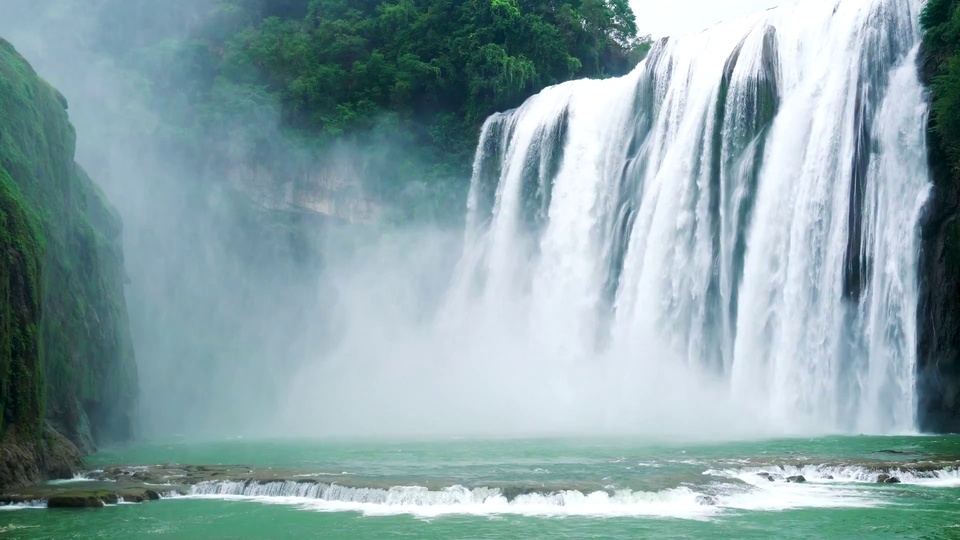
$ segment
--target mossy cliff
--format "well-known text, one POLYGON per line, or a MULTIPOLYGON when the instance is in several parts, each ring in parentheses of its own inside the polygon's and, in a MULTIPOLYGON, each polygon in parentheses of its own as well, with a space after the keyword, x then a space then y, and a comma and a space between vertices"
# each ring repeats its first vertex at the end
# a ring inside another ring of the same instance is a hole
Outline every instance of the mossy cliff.
POLYGON ((928 129, 928 147, 933 186, 922 224, 922 245, 920 261, 921 293, 919 316, 919 418, 921 430, 942 432, 960 432, 960 218, 960 95, 960 0, 929 0, 921 17, 924 36, 920 61, 921 77, 930 90, 931 106, 928 129))
MULTIPOLYGON (((123 291, 124 277, 120 218, 74 159, 75 133, 66 113, 66 99, 39 77, 10 44, 0 38, 0 438, 0 484, 30 480, 3 478, 4 463, 20 453, 8 451, 12 446, 42 458, 49 445, 61 440, 51 430, 58 430, 83 451, 90 451, 99 442, 127 439, 132 435, 137 396, 137 377, 123 291)), ((45 472, 42 464, 36 471, 42 476, 45 472)))

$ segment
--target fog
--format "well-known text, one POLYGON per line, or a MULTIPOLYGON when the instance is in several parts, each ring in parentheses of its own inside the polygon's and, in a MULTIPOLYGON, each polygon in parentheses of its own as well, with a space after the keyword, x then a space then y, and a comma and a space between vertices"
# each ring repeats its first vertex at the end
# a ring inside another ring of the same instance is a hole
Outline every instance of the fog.
MULTIPOLYGON (((487 304, 470 293, 470 284, 461 265, 449 280, 450 256, 459 240, 446 231, 420 231, 413 235, 403 233, 338 261, 325 273, 336 292, 338 306, 333 331, 339 338, 322 361, 302 363, 282 404, 276 424, 266 428, 270 433, 308 437, 323 433, 344 436, 560 436, 573 435, 650 437, 660 439, 723 439, 771 434, 772 426, 748 400, 732 403, 725 383, 690 367, 652 336, 643 336, 644 346, 568 355, 552 346, 565 341, 558 327, 540 327, 530 315, 530 297, 521 295, 511 303, 487 304)), ((777 432, 803 432, 812 427, 795 423, 777 432)))
MULTIPOLYGON (((69 101, 69 112, 78 134, 78 161, 104 190, 123 218, 130 318, 140 377, 140 435, 143 439, 250 437, 625 434, 719 438, 765 434, 768 426, 745 404, 730 404, 719 381, 687 369, 651 338, 641 352, 612 350, 596 357, 565 359, 545 345, 552 329, 528 333, 523 305, 474 305, 450 292, 457 283, 464 234, 461 225, 378 225, 376 219, 343 219, 289 204, 284 193, 293 180, 340 171, 347 178, 369 150, 347 146, 297 157, 281 149, 263 153, 265 142, 282 140, 278 114, 237 115, 230 121, 262 135, 261 141, 240 140, 229 126, 188 155, 172 150, 164 119, 192 115, 172 90, 189 84, 165 56, 136 57, 136 47, 150 40, 188 40, 217 1, 1 0, 0 31, 69 101), (166 77, 146 81, 117 64, 132 56, 166 77)), ((388 205, 356 190, 339 196, 341 213, 356 215, 357 199, 374 215, 388 205)))
MULTIPOLYGON (((251 166, 242 157, 251 142, 225 139, 207 141, 211 148, 196 148, 199 156, 225 145, 235 147, 236 163, 200 159, 171 151, 170 134, 163 132, 165 119, 190 114, 162 92, 188 81, 169 80, 167 89, 118 65, 117 60, 150 39, 186 39, 196 30, 197 14, 212 8, 215 1, 147 2, 3 0, 0 10, 0 36, 12 42, 41 75, 68 97, 70 117, 77 130, 77 160, 104 190, 123 218, 126 267, 129 280, 126 293, 140 377, 140 432, 143 437, 227 435, 256 429, 266 421, 289 379, 289 367, 323 348, 325 318, 316 316, 327 301, 318 281, 321 247, 335 231, 321 216, 299 211, 275 220, 224 177, 224 171, 251 166)), ((239 123, 255 123, 266 137, 278 137, 276 115, 235 119, 239 123)), ((148 70, 182 73, 160 57, 148 70)))

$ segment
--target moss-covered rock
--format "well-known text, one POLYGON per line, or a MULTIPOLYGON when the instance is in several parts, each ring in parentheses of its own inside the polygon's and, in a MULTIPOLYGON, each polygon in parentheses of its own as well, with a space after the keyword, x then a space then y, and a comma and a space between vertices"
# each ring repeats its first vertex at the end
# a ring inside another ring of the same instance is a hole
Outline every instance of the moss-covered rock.
POLYGON ((84 451, 90 451, 98 441, 127 439, 132 435, 137 396, 136 371, 123 290, 124 276, 120 218, 101 192, 74 161, 75 132, 67 117, 65 98, 40 78, 10 44, 0 39, 0 435, 16 427, 18 447, 28 444, 44 445, 43 427, 45 418, 84 451))
POLYGON ((43 241, 38 218, 23 198, 18 187, 4 169, 0 166, 0 434, 6 426, 17 425, 27 434, 37 435, 42 425, 43 397, 43 386, 40 368, 41 270, 43 258, 43 241))
POLYGON ((924 10, 921 21, 924 33, 921 67, 922 79, 930 90, 931 104, 928 131, 928 147, 933 186, 922 224, 922 245, 920 261, 921 294, 918 327, 918 390, 920 399, 918 414, 921 430, 942 432, 960 432, 960 98, 960 0, 929 0, 924 10))
POLYGON ((48 500, 47 504, 48 508, 93 508, 102 507, 106 504, 116 504, 119 500, 117 493, 107 491, 98 491, 96 492, 78 492, 52 496, 48 500))
POLYGON ((95 508, 120 503, 140 503, 161 499, 161 490, 165 493, 185 494, 189 492, 189 486, 166 485, 162 486, 128 482, 122 479, 118 482, 106 481, 84 481, 55 484, 47 483, 23 488, 0 494, 0 505, 19 504, 35 502, 45 502, 49 508, 95 508))

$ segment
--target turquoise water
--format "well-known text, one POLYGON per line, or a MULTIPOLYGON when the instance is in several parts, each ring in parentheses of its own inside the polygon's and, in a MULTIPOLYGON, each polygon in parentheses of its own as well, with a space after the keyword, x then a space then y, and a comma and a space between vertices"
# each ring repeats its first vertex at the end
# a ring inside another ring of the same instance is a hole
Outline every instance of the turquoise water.
POLYGON ((105 451, 90 458, 90 466, 174 464, 245 464, 257 470, 284 470, 299 478, 321 475, 346 488, 301 497, 281 486, 232 487, 224 483, 208 485, 194 495, 153 502, 77 511, 34 508, 0 510, 0 538, 668 538, 960 538, 960 475, 953 460, 960 459, 960 437, 834 437, 829 438, 710 444, 657 444, 625 440, 476 440, 319 442, 295 441, 149 445, 105 451), (893 470, 902 484, 877 484, 878 473, 893 470), (787 483, 785 478, 797 474, 805 475, 806 484, 787 483))

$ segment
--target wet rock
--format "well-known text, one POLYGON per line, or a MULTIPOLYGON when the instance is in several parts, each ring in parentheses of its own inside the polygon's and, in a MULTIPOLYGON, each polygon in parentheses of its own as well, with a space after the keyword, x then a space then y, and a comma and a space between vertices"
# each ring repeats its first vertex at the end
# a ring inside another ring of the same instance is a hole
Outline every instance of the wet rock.
MULTIPOLYGON (((0 494, 0 505, 15 502, 47 501, 48 508, 96 508, 121 502, 139 503, 161 499, 159 486, 144 484, 136 484, 123 481, 86 481, 81 483, 55 484, 43 484, 18 490, 12 493, 0 494)), ((164 485, 163 491, 184 494, 189 493, 189 487, 182 485, 164 485)))
POLYGON ((715 497, 707 495, 697 495, 696 501, 699 505, 706 506, 717 506, 717 500, 715 497))
POLYGON ((826 480, 834 480, 834 477, 835 476, 827 474, 829 475, 825 475, 824 478, 826 480))
POLYGON ((119 490, 117 494, 126 502, 140 503, 155 500, 159 500, 161 497, 157 491, 143 487, 132 487, 119 490))
POLYGON ((512 501, 521 496, 539 493, 539 488, 532 486, 506 486, 500 488, 501 493, 508 501, 512 501))
POLYGON ((898 484, 902 481, 898 478, 885 473, 878 475, 877 483, 892 484, 898 484))
POLYGON ((35 485, 52 478, 70 478, 82 464, 82 455, 70 441, 47 425, 40 440, 27 436, 21 436, 16 429, 8 429, 0 442, 0 489, 14 489, 35 485))
POLYGON ((105 502, 98 496, 94 494, 72 494, 68 495, 60 495, 51 497, 47 503, 48 508, 96 508, 105 506, 105 502))
POLYGON ((786 481, 790 483, 805 483, 806 481, 805 477, 801 475, 797 475, 795 476, 791 476, 787 477, 786 481))
POLYGON ((767 472, 760 472, 758 473, 757 473, 759 477, 763 478, 770 482, 771 482, 775 481, 773 475, 767 472))

